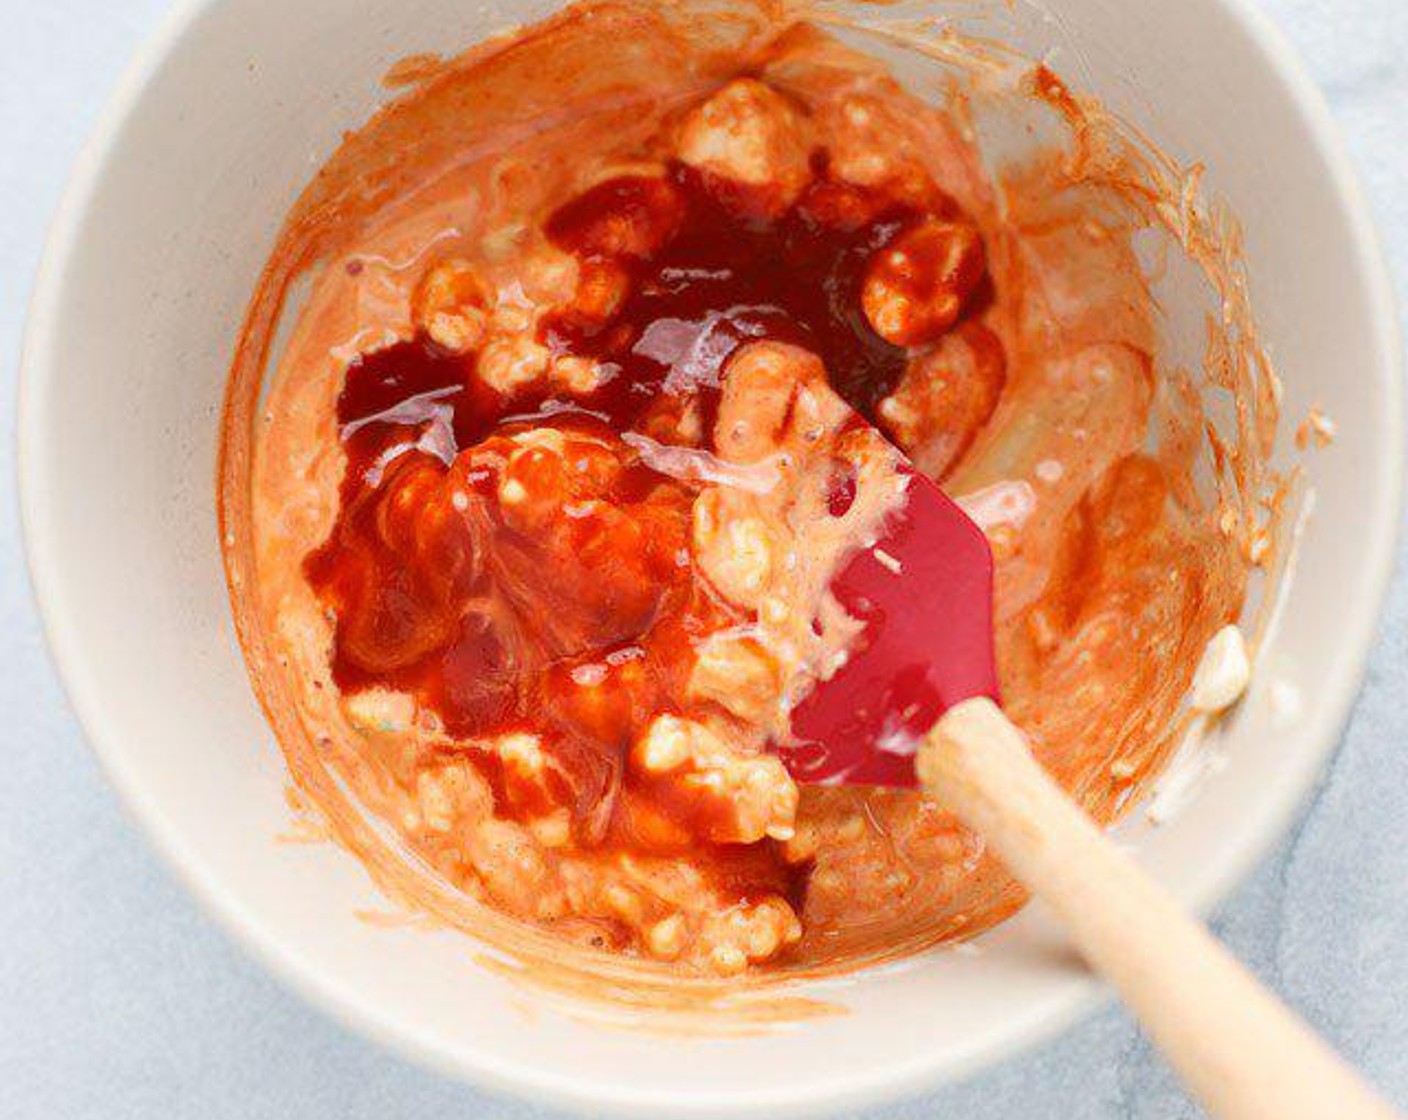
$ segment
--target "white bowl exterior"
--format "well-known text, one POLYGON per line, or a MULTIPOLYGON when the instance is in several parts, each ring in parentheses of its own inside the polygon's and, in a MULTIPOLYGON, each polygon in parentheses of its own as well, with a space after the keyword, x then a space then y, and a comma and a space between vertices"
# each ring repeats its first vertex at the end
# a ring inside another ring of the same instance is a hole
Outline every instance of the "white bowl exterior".
MULTIPOLYGON (((537 998, 475 963, 472 944, 453 935, 374 927, 352 915, 379 902, 363 872, 340 850, 277 843, 288 823, 282 758, 250 689, 230 619, 214 517, 214 467, 223 381, 245 306, 285 210, 344 130, 366 118, 383 94, 377 77, 402 55, 455 48, 555 7, 545 2, 470 7, 451 0, 210 0, 181 10, 127 79, 84 157, 57 221, 32 308, 21 399, 21 483, 31 569, 55 657, 88 735, 133 811, 205 901, 282 976, 333 1012, 408 1052, 488 1086, 593 1109, 653 1116, 784 1115, 841 1108, 917 1091, 1056 1029, 1098 992, 1070 963, 1058 930, 1036 906, 982 940, 980 954, 941 953, 820 989, 852 1012, 757 1037, 687 1041, 605 1029, 551 1010, 523 1011, 537 998)), ((1171 826, 1133 831, 1143 861, 1180 896, 1201 909, 1229 888, 1284 826, 1334 745, 1355 693, 1393 557, 1402 458, 1396 314, 1366 216, 1320 104, 1274 34, 1231 0, 1062 0, 1059 24, 1025 4, 1008 11, 1018 42, 1038 56, 1055 44, 1054 66, 1153 134, 1174 155, 1207 163, 1209 188, 1244 218, 1256 310, 1285 382, 1288 426, 1317 402, 1339 423, 1339 442, 1312 462, 1317 503, 1286 612, 1249 698, 1222 743, 1232 763, 1171 826), (1298 689, 1305 705, 1298 721, 1282 727, 1268 698, 1273 678, 1298 689)))

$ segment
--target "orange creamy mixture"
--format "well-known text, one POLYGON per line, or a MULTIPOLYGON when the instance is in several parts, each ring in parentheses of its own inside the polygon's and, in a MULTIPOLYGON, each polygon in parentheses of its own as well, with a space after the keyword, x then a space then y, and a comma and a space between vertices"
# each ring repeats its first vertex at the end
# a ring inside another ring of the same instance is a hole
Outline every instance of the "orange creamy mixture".
POLYGON ((851 412, 857 408, 967 509, 989 536, 997 566, 996 641, 1004 704, 1045 765, 1103 820, 1167 757, 1190 676, 1210 635, 1241 612, 1247 566, 1190 480, 1202 421, 1187 385, 1158 369, 1155 307, 1131 244, 1140 221, 1113 191, 1070 183, 1053 154, 994 176, 981 160, 959 99, 939 108, 904 93, 879 65, 810 27, 701 33, 641 5, 586 8, 436 70, 344 146, 294 213, 252 312, 239 363, 266 353, 288 284, 310 270, 313 279, 248 444, 227 433, 227 456, 244 485, 224 513, 251 545, 248 578, 231 577, 251 664, 300 782, 318 803, 353 801, 444 889, 576 944, 712 974, 863 959, 978 931, 1014 910, 1022 896, 976 836, 918 792, 798 785, 769 749, 787 736, 787 709, 846 647, 855 627, 825 591, 829 577, 894 504, 898 454, 851 412))

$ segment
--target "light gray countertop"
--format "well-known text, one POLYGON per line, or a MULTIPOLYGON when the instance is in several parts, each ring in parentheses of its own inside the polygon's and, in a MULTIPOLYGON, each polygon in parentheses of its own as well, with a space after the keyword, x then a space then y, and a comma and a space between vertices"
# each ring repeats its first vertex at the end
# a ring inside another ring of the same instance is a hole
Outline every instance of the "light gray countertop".
MULTIPOLYGON (((0 1113, 14 1118, 239 1117, 444 1117, 524 1118, 544 1113, 492 1098, 393 1058, 324 1018, 275 983, 197 909, 126 817, 83 741, 46 656, 23 568, 13 481, 15 379, 24 309, 46 226, 77 149, 124 63, 167 6, 167 0, 0 0, 0 408, 0 460, 5 474, 0 503, 0 746, 0 1113)), ((1408 608, 1408 573, 1399 570, 1360 703, 1335 761, 1295 830, 1222 909, 1217 929, 1234 949, 1401 1104, 1408 1105, 1408 608)), ((1400 287, 1408 280, 1408 4, 1403 0, 1259 0, 1300 49, 1327 96, 1364 177, 1400 287)), ((879 1116, 1178 1118, 1197 1114, 1126 1014, 1109 1009, 1045 1046, 929 1098, 884 1110, 879 1116)))

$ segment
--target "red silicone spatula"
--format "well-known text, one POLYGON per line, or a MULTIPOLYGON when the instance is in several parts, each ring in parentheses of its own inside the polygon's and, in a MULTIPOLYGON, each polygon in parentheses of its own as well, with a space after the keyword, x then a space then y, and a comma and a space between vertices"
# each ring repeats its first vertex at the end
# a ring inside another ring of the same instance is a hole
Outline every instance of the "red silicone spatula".
POLYGON ((792 725, 801 745, 783 751, 784 762, 801 781, 868 785, 919 785, 985 838, 1023 883, 1058 912, 1083 958, 1113 983, 1210 1114, 1230 1120, 1321 1120, 1326 1117, 1389 1117, 1394 1114, 1344 1063, 1111 842, 1034 760, 1021 733, 998 708, 992 636, 992 559, 983 533, 935 484, 913 474, 905 501, 876 545, 856 553, 832 583, 834 594, 866 625, 843 668, 796 706, 792 725))
POLYGON ((916 786, 915 753, 918 744, 948 708, 969 697, 999 698, 992 635, 993 561, 983 531, 927 477, 909 471, 905 506, 890 518, 879 541, 857 552, 832 582, 831 590, 850 615, 865 624, 843 667, 795 708, 791 725, 799 745, 781 751, 793 775, 810 782, 900 786, 916 786))

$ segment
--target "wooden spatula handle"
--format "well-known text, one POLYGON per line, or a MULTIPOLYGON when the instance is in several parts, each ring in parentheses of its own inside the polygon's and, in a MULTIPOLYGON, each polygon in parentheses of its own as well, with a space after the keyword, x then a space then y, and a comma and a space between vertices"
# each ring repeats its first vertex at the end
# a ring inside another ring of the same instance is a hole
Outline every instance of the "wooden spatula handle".
POLYGON ((951 708, 922 744, 917 762, 925 788, 988 841, 1020 881, 1058 912, 1081 955, 1113 984, 1193 1092, 1213 1116, 1228 1120, 1303 1120, 1389 1118, 1396 1115, 1357 1075, 1105 836, 1034 760, 1021 733, 990 700, 975 698, 951 708))

